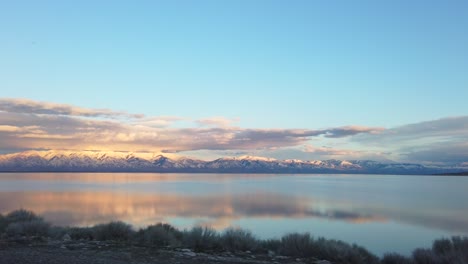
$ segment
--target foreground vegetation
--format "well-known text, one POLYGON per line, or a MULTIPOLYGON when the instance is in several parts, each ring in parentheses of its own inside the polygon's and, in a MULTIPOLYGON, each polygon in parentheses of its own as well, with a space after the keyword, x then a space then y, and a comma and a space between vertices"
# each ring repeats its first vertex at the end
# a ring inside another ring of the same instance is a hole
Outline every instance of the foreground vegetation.
POLYGON ((322 238, 316 238, 307 233, 303 234, 295 233, 285 235, 279 239, 262 240, 257 238, 248 230, 232 228, 219 232, 208 227, 195 227, 189 230, 179 230, 168 224, 160 223, 136 230, 130 225, 119 221, 96 225, 92 227, 59 227, 51 225, 32 212, 24 210, 16 210, 4 216, 0 214, 0 234, 1 238, 30 237, 40 237, 61 240, 76 240, 117 241, 123 244, 138 245, 153 248, 188 248, 197 252, 248 251, 259 254, 274 254, 294 257, 323 259, 336 263, 347 263, 351 264, 364 263, 405 264, 443 264, 447 263, 468 264, 468 237, 456 237, 439 239, 433 242, 432 248, 414 250, 411 257, 404 256, 394 253, 385 254, 381 259, 362 247, 341 241, 322 238))

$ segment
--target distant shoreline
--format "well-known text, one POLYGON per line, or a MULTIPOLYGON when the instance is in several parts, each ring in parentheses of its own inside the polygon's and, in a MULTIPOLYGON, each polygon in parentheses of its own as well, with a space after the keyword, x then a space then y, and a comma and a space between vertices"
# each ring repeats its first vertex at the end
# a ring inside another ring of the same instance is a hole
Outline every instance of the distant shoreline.
POLYGON ((223 171, 215 172, 217 171, 111 171, 113 170, 105 171, 81 170, 73 171, 59 170, 55 171, 51 170, 26 171, 10 170, 0 170, 0 174, 11 173, 91 173, 104 174, 108 173, 121 174, 127 173, 140 174, 207 174, 225 174, 229 175, 238 174, 266 175, 335 175, 368 175, 391 176, 468 176, 468 172, 442 173, 411 174, 407 173, 384 173, 356 172, 286 172, 282 171, 276 172, 263 172, 241 171, 235 171, 231 172, 223 171))
POLYGON ((468 176, 468 171, 464 172, 452 173, 445 173, 435 174, 433 175, 440 176, 468 176))
POLYGON ((121 174, 125 173, 144 174, 225 174, 229 175, 236 174, 244 174, 267 175, 333 175, 361 175, 402 176, 468 176, 468 172, 454 173, 445 173, 435 174, 431 173, 423 174, 413 174, 383 173, 355 172, 286 172, 282 171, 278 172, 262 172, 240 171, 227 172, 225 171, 215 172, 217 171, 91 171, 93 170, 87 171, 86 170, 80 171, 67 171, 63 170, 57 171, 48 170, 40 171, 20 171, 0 170, 0 174, 3 173, 96 173, 100 174, 111 173, 121 174))

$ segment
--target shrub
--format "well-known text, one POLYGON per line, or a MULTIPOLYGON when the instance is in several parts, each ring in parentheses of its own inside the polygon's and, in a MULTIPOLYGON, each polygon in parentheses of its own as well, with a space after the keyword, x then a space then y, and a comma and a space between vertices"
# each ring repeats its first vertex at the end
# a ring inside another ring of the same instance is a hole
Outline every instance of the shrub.
POLYGON ((451 239, 452 239, 452 245, 453 251, 457 253, 461 256, 462 256, 465 262, 468 263, 468 237, 453 236, 451 239))
POLYGON ((2 215, 0 213, 0 234, 4 232, 8 224, 6 218, 2 215))
POLYGON ((183 232, 183 245, 198 251, 213 250, 218 250, 222 247, 220 239, 220 236, 217 231, 211 228, 207 227, 195 227, 188 231, 183 232))
POLYGON ((61 240, 67 234, 69 235, 72 240, 93 240, 94 238, 93 228, 87 227, 68 227, 52 226, 49 230, 49 236, 52 238, 61 240))
POLYGON ((34 212, 22 209, 17 210, 13 211, 6 215, 5 220, 6 218, 7 223, 26 222, 37 220, 43 220, 42 218, 37 216, 34 212))
POLYGON ((97 225, 92 228, 93 238, 97 240, 108 240, 125 241, 129 241, 132 236, 133 236, 134 232, 131 226, 125 223, 120 221, 111 222, 110 223, 97 225))
POLYGON ((453 249, 456 251, 461 251, 468 252, 468 237, 463 237, 463 238, 459 236, 454 236, 450 239, 452 240, 453 249))
POLYGON ((317 240, 313 239, 311 243, 312 243, 310 250, 307 255, 310 256, 314 256, 320 258, 325 259, 332 258, 329 256, 333 256, 333 259, 344 259, 343 255, 349 255, 348 251, 349 251, 350 246, 341 241, 335 240, 329 240, 320 237, 317 240))
POLYGON ((435 254, 439 255, 443 255, 448 253, 452 251, 453 249, 452 242, 451 240, 446 238, 441 238, 443 239, 438 239, 434 241, 433 240, 432 250, 435 254))
POLYGON ((436 263, 447 264, 466 264, 468 263, 468 259, 464 258, 462 254, 459 253, 461 252, 451 252, 447 254, 442 256, 439 256, 438 258, 438 262, 436 263))
POLYGON ((414 261, 418 264, 423 263, 439 263, 443 264, 447 263, 454 264, 464 264, 468 263, 468 237, 462 238, 458 236, 455 236, 450 239, 446 238, 438 239, 433 242, 432 249, 418 249, 413 252, 413 257, 414 261))
POLYGON ((156 247, 172 246, 176 246, 180 245, 180 241, 182 236, 182 233, 171 225, 167 224, 157 223, 159 224, 149 226, 144 229, 140 229, 137 235, 137 239, 140 243, 151 246, 156 247))
POLYGON ((330 261, 346 264, 363 263, 379 263, 379 259, 364 248, 356 245, 351 245, 342 241, 336 240, 328 240, 324 238, 315 239, 307 233, 303 234, 295 233, 282 236, 279 252, 284 255, 298 257, 312 257, 329 260, 330 261))
POLYGON ((0 229, 4 231, 6 235, 11 237, 20 236, 47 236, 50 228, 50 224, 46 223, 43 219, 32 212, 22 209, 13 211, 8 214, 1 220, 0 229))
POLYGON ((381 261, 384 264, 412 264, 413 262, 414 261, 410 258, 405 256, 403 256, 397 253, 386 253, 383 257, 381 261))
POLYGON ((301 234, 297 233, 285 234, 281 239, 281 243, 279 249, 280 254, 286 255, 286 256, 309 257, 308 253, 310 253, 312 248, 311 237, 309 233, 301 234))
POLYGON ((54 226, 50 227, 48 232, 48 236, 55 239, 62 239, 65 234, 69 233, 68 230, 68 228, 64 227, 57 226, 54 226))
POLYGON ((42 220, 31 220, 33 221, 15 222, 8 225, 5 231, 6 235, 11 237, 22 236, 48 236, 50 225, 50 224, 45 222, 42 220))
POLYGON ((52 227, 40 217, 30 211, 20 209, 5 215, 0 214, 0 231, 1 237, 33 236, 40 237, 49 236, 56 239, 62 239, 66 233, 74 240, 98 240, 137 241, 146 246, 156 247, 175 246, 183 246, 199 251, 213 250, 250 251, 264 252, 273 251, 287 256, 325 259, 333 263, 350 264, 364 263, 369 264, 379 263, 386 264, 468 264, 468 237, 457 236, 435 240, 430 249, 418 249, 414 250, 411 258, 394 253, 385 254, 381 261, 374 255, 364 248, 356 245, 352 245, 342 241, 322 238, 314 238, 309 233, 301 234, 297 233, 287 234, 280 239, 257 240, 250 231, 242 229, 228 228, 221 234, 212 228, 204 227, 195 227, 190 230, 181 232, 171 225, 161 223, 141 229, 137 232, 133 231, 131 226, 120 221, 97 225, 93 227, 52 227))
POLYGON ((275 252, 279 252, 281 245, 281 241, 277 239, 266 239, 268 240, 264 240, 260 241, 260 246, 263 250, 267 251, 269 250, 275 252))
POLYGON ((82 240, 80 239, 87 240, 93 240, 94 238, 94 229, 89 227, 72 227, 67 230, 68 233, 73 240, 82 240))
POLYGON ((416 264, 436 264, 440 263, 439 258, 434 254, 432 250, 426 249, 417 249, 413 251, 413 259, 416 264))
POLYGON ((411 264, 413 263, 412 259, 401 255, 397 253, 386 253, 383 257, 381 261, 382 264, 411 264))
POLYGON ((238 228, 227 228, 224 232, 221 238, 222 244, 225 249, 236 251, 245 251, 250 250, 254 251, 259 248, 259 244, 256 238, 252 234, 249 230, 242 229, 238 228))
POLYGON ((312 241, 312 246, 309 253, 307 255, 338 262, 341 263, 378 263, 378 258, 369 252, 365 249, 356 245, 351 245, 342 241, 338 240, 328 240, 324 238, 320 238, 312 241))
POLYGON ((359 260, 364 262, 365 263, 378 263, 380 262, 378 257, 367 250, 366 248, 353 244, 352 249, 354 250, 350 251, 354 254, 358 254, 359 256, 359 260))

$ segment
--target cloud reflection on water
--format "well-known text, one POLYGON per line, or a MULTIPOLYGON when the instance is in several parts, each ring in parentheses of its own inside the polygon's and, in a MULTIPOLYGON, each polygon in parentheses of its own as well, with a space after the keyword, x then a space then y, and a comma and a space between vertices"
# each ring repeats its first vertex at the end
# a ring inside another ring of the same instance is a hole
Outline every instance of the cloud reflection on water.
POLYGON ((368 215, 362 215, 354 212, 335 209, 331 210, 315 210, 310 199, 271 193, 248 193, 222 196, 214 195, 201 195, 162 194, 152 195, 146 193, 142 194, 119 192, 54 192, 33 191, 29 192, 0 192, 0 211, 3 213, 20 208, 30 209, 44 216, 47 220, 59 225, 91 225, 112 220, 122 220, 138 226, 143 226, 173 218, 186 218, 202 224, 210 224, 217 228, 223 228, 232 225, 232 221, 244 218, 320 218, 347 221, 357 223, 372 221, 385 221, 383 217, 368 215))
POLYGON ((370 230, 377 225, 383 228, 394 225, 427 232, 443 231, 443 234, 468 234, 468 204, 458 202, 466 198, 467 178, 453 177, 425 177, 354 175, 287 175, 201 174, 141 174, 51 173, 6 173, 0 175, 0 213, 22 208, 31 209, 41 214, 54 223, 64 225, 91 225, 112 220, 122 220, 137 226, 143 226, 162 221, 174 223, 182 227, 188 227, 194 224, 207 224, 220 229, 233 225, 243 225, 247 222, 260 224, 276 222, 282 222, 281 229, 290 227, 299 232, 308 231, 307 223, 315 223, 314 228, 325 228, 336 225, 350 229, 370 230), (300 226, 295 226, 291 223, 302 221, 300 226))

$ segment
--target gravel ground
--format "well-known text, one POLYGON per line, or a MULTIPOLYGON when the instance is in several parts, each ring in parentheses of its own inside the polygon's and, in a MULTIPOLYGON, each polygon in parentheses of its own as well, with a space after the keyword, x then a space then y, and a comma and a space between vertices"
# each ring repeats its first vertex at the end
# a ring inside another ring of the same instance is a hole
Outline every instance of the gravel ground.
POLYGON ((204 263, 211 264, 217 263, 252 264, 265 264, 269 263, 284 264, 298 264, 302 263, 321 264, 330 264, 330 262, 307 259, 297 259, 280 256, 275 256, 264 254, 253 254, 249 252, 238 252, 234 254, 229 252, 222 252, 210 254, 193 252, 188 249, 154 249, 129 245, 115 244, 104 242, 74 241, 72 242, 54 241, 27 243, 22 242, 0 241, 0 264, 33 264, 37 263, 64 264, 123 264, 127 263, 136 264, 162 263, 175 264, 184 264, 189 263, 200 264, 204 263))

